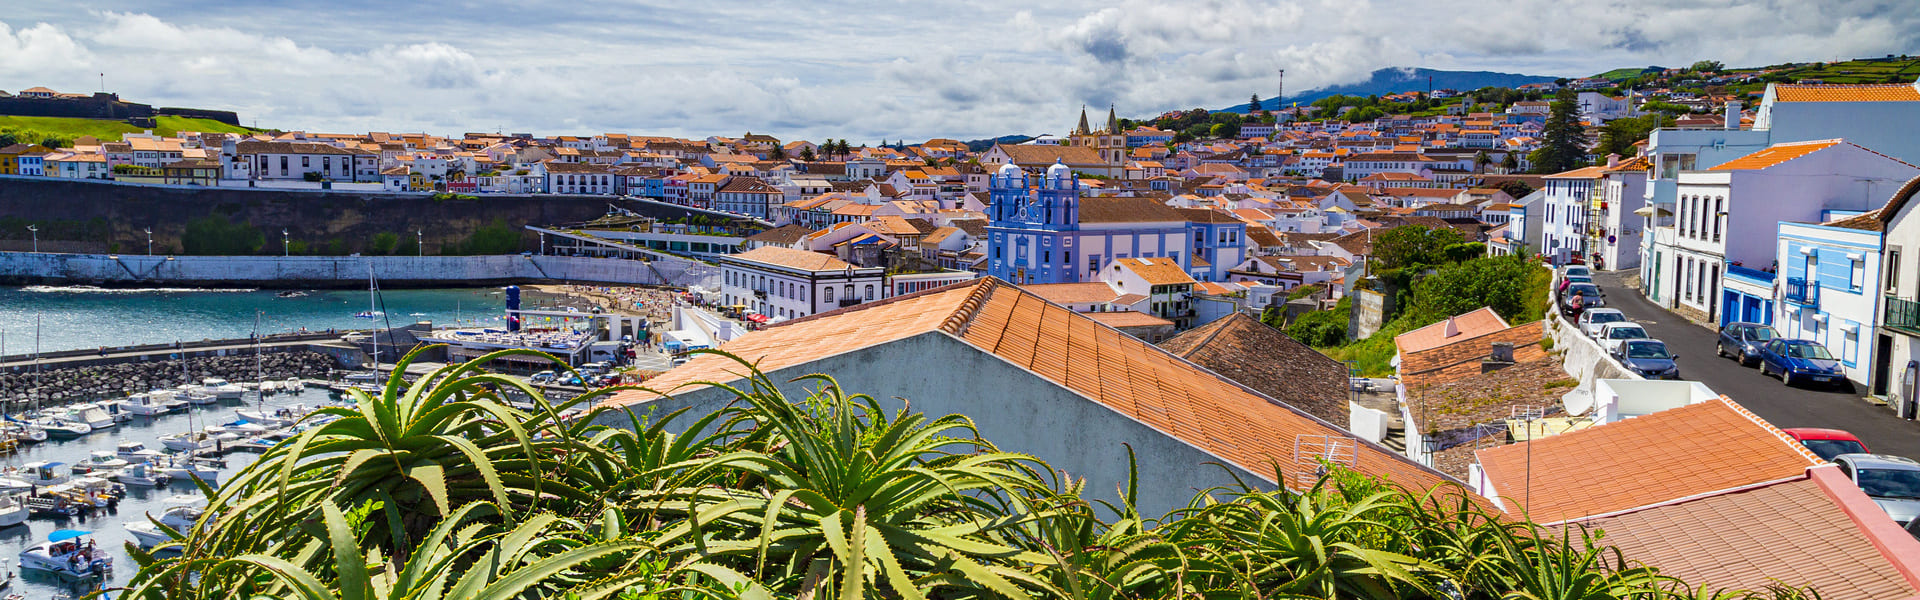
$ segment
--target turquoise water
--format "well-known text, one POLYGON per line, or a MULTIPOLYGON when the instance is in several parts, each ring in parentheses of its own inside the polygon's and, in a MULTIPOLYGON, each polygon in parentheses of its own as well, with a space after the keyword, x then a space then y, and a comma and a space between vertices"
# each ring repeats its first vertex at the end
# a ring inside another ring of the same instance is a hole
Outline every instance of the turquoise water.
MULTIPOLYGON (((386 319, 355 318, 354 314, 369 310, 369 294, 365 291, 308 291, 303 297, 281 298, 272 290, 203 290, 183 289, 111 290, 98 288, 33 286, 29 287, 0 287, 0 339, 4 339, 4 354, 17 355, 33 352, 35 317, 40 319, 40 350, 51 351, 212 339, 246 338, 254 331, 256 311, 260 316, 260 332, 275 333, 299 330, 358 329, 428 320, 442 326, 462 322, 499 325, 505 298, 498 288, 411 290, 381 290, 386 319)), ((531 309, 535 302, 529 297, 525 305, 531 309)))

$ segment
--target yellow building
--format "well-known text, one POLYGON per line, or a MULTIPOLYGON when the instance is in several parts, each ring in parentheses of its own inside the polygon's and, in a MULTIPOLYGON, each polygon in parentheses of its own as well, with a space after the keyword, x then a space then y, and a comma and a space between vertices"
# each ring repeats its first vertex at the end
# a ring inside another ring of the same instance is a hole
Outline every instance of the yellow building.
POLYGON ((20 175, 19 156, 27 154, 45 154, 51 152, 48 148, 35 144, 14 144, 0 149, 0 175, 20 175))
POLYGON ((1069 137, 1070 145, 1085 147, 1095 150, 1108 165, 1123 165, 1127 160, 1126 133, 1121 129, 1114 109, 1111 105, 1106 129, 1097 131, 1091 130, 1084 106, 1077 126, 1069 137))

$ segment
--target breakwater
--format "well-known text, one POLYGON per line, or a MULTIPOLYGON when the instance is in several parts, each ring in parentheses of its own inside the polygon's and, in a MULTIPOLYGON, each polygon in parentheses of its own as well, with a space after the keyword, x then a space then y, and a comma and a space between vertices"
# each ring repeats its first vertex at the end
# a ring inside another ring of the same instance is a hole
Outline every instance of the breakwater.
POLYGON ((171 388, 186 382, 189 375, 196 385, 201 378, 218 377, 237 382, 254 381, 261 377, 278 380, 291 377, 322 378, 344 368, 336 357, 307 348, 261 355, 258 359, 251 355, 188 357, 183 371, 180 359, 94 364, 54 363, 37 371, 31 368, 0 373, 0 400, 13 404, 7 410, 17 410, 20 403, 65 402, 117 397, 158 388, 171 388))
POLYGON ((370 257, 308 256, 167 256, 14 252, 0 252, 0 285, 91 285, 113 287, 189 286, 194 287, 366 288, 369 272, 386 287, 476 286, 528 282, 584 282, 626 285, 710 285, 718 276, 719 268, 692 261, 673 259, 649 261, 586 257, 505 255, 469 256, 386 256, 370 257))

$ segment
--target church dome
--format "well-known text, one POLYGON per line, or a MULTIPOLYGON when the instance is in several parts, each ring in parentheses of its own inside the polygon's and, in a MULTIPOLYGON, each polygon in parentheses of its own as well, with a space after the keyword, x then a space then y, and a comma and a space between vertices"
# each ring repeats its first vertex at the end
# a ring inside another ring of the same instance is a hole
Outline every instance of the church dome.
POLYGON ((1013 163, 1008 163, 998 169, 997 175, 1001 177, 1012 178, 1016 178, 1022 176, 1022 169, 1013 163))
POLYGON ((1046 173, 1047 179, 1056 181, 1072 179, 1072 169, 1066 165, 1057 162, 1057 163, 1047 168, 1046 173))

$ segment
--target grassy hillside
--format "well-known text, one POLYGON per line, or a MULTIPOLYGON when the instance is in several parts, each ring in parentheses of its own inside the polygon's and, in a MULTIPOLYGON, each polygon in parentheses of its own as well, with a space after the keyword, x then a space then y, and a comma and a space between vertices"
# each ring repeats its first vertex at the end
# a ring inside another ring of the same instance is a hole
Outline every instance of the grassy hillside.
MULTIPOLYGON (((48 117, 0 116, 0 130, 9 130, 17 132, 33 132, 21 138, 38 138, 51 135, 67 140, 83 136, 91 136, 104 140, 119 140, 124 133, 139 133, 145 130, 122 121, 76 118, 48 117)), ((152 132, 160 135, 174 135, 181 131, 236 133, 248 133, 256 130, 230 125, 213 120, 170 116, 163 116, 155 119, 156 125, 152 132)))
MULTIPOLYGON (((1898 57, 1877 59, 1860 59, 1831 63, 1812 63, 1792 65, 1777 74, 1797 80, 1817 79, 1829 83, 1851 84, 1872 83, 1909 83, 1920 77, 1920 58, 1898 57)), ((1747 71, 1770 70, 1781 67, 1776 66, 1759 69, 1737 69, 1734 71, 1747 71)))
POLYGON ((1646 72, 1664 70, 1658 67, 1648 67, 1644 68, 1624 68, 1616 69, 1595 75, 1595 77, 1618 81, 1636 77, 1646 72))

